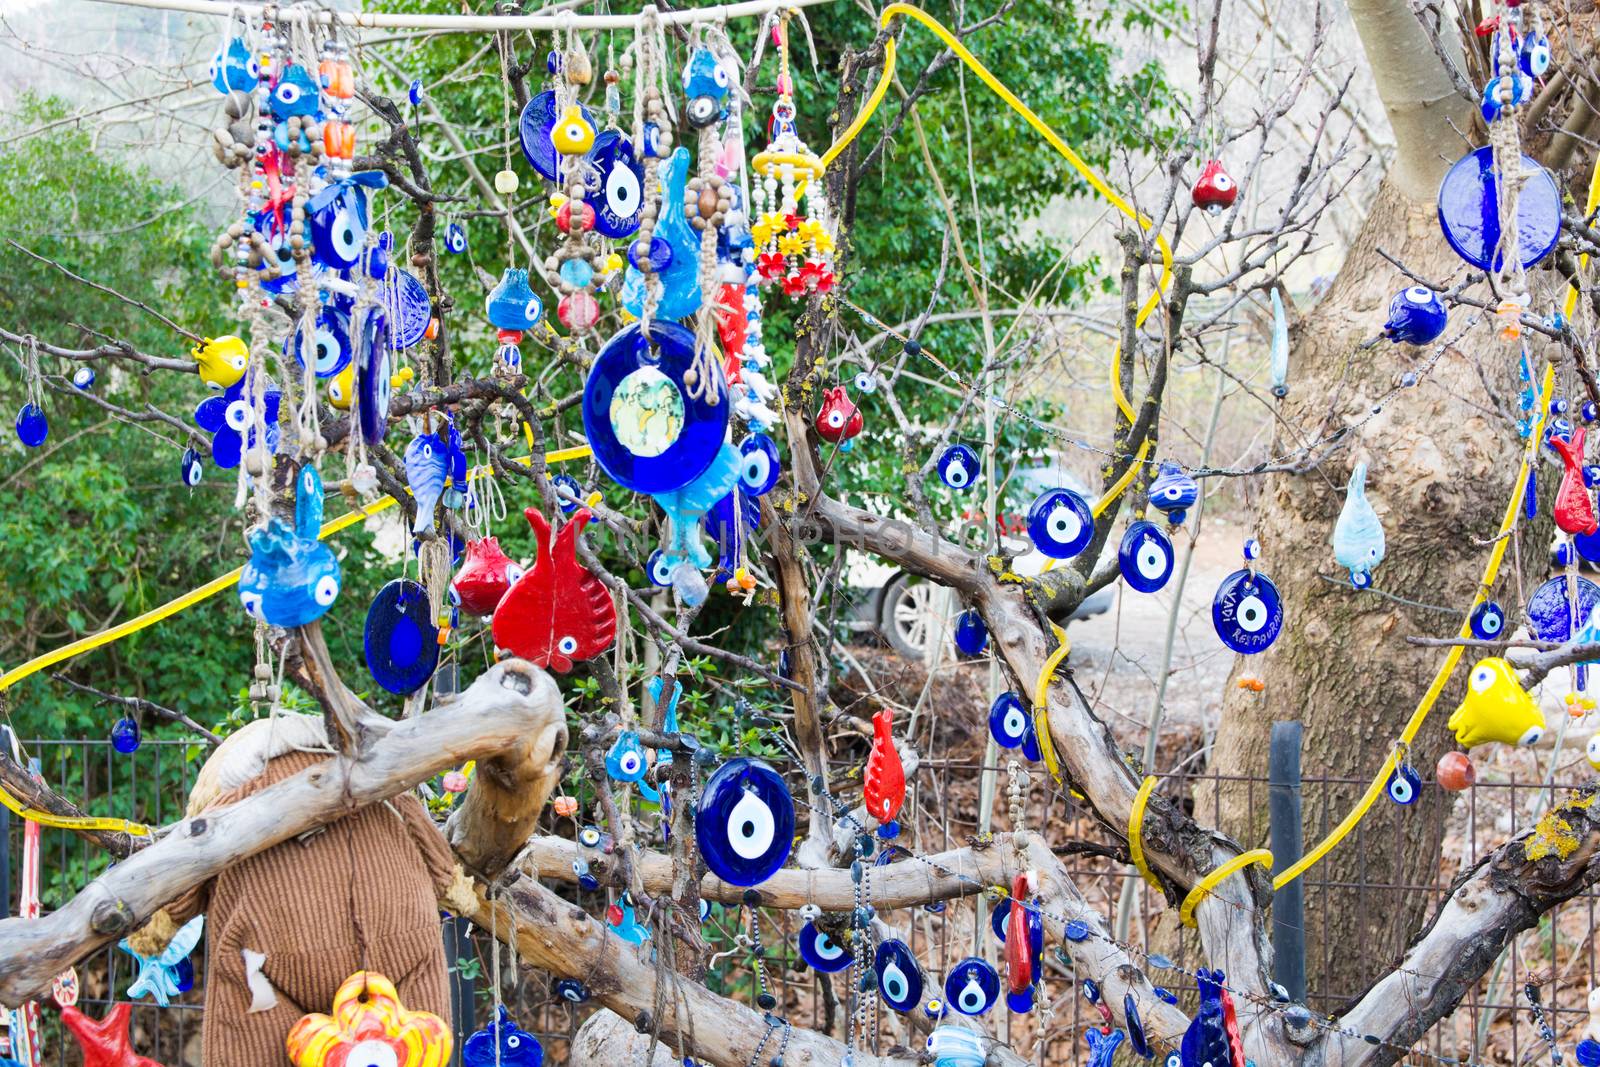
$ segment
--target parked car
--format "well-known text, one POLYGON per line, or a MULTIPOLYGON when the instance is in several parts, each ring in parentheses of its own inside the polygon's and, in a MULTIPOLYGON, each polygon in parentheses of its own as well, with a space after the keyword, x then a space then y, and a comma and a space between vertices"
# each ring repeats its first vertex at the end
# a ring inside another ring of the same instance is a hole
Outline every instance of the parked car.
MULTIPOLYGON (((849 549, 844 573, 854 612, 847 624, 853 631, 875 634, 905 657, 927 659, 934 641, 942 634, 949 641, 955 616, 962 607, 947 588, 882 562, 877 558, 849 549)), ((1017 554, 1012 569, 1021 576, 1032 577, 1043 572, 1050 559, 1033 547, 1028 536, 1025 512, 1001 512, 1002 543, 1017 554)), ((1010 484, 1013 498, 1030 500, 1047 489, 1063 487, 1093 499, 1076 475, 1059 467, 1014 471, 1010 484)), ((1108 585, 1085 599, 1068 617, 1068 623, 1105 613, 1114 604, 1114 585, 1108 585)), ((982 524, 981 509, 963 513, 962 524, 982 524)), ((1112 543, 1103 552, 1116 552, 1112 543)))

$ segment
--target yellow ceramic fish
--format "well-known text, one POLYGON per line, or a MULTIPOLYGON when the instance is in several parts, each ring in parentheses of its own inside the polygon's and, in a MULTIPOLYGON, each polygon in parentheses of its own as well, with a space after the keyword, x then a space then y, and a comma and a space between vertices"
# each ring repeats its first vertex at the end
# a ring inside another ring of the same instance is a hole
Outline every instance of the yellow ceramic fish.
POLYGON ((1501 658, 1489 657, 1475 664, 1468 679, 1468 694, 1446 723, 1455 733, 1458 742, 1468 749, 1487 742, 1527 745, 1537 742, 1544 733, 1546 722, 1535 701, 1522 687, 1509 663, 1501 658))
POLYGON ((352 361, 328 382, 327 393, 330 404, 335 408, 341 410, 349 410, 353 401, 354 379, 354 361, 352 361))
POLYGON ((230 334, 215 339, 207 338, 191 348, 190 356, 197 361, 199 375, 209 388, 220 391, 228 389, 242 378, 247 367, 249 355, 248 345, 240 338, 230 334))

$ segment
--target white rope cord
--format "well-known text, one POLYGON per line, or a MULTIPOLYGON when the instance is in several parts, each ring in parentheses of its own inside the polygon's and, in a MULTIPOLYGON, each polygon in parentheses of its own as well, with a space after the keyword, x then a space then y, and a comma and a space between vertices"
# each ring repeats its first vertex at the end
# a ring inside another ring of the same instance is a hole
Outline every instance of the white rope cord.
MULTIPOLYGON (((637 27, 648 11, 664 26, 726 21, 731 18, 759 16, 784 8, 797 8, 832 2, 828 0, 744 0, 738 3, 659 13, 654 5, 647 5, 638 15, 595 15, 541 14, 500 16, 351 12, 337 12, 300 6, 282 8, 277 14, 279 21, 304 21, 322 25, 338 24, 350 27, 429 30, 442 33, 494 32, 511 30, 626 29, 637 27)), ((232 4, 223 0, 94 0, 126 6, 233 18, 236 12, 259 20, 266 4, 232 4)))

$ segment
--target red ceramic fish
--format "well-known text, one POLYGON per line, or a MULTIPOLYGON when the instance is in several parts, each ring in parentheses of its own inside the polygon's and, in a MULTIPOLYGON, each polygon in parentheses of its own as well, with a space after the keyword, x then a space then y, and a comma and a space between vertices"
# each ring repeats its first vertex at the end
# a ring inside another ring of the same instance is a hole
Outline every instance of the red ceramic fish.
POLYGON ((838 385, 827 391, 821 408, 816 418, 815 426, 820 436, 832 443, 841 443, 850 440, 861 432, 864 422, 862 413, 850 400, 843 385, 838 385))
POLYGON ((903 803, 905 788, 905 779, 903 766, 892 738, 892 712, 886 708, 873 715, 874 739, 864 772, 864 801, 868 814, 885 824, 894 820, 903 803))
POLYGON ((1212 214, 1219 214, 1233 205, 1238 195, 1238 186, 1219 160, 1212 159, 1205 164, 1199 179, 1193 187, 1192 196, 1195 205, 1212 214))
POLYGON ((524 512, 537 537, 538 553, 533 566, 505 595, 494 610, 492 628, 495 645, 536 664, 565 674, 576 662, 589 659, 609 648, 615 638, 617 621, 614 604, 603 582, 576 561, 577 536, 593 516, 588 508, 579 508, 557 534, 552 551, 549 523, 539 511, 529 508, 524 512))
POLYGON ((128 1031, 131 1004, 124 1001, 114 1005, 103 1020, 94 1020, 75 1007, 67 1006, 61 1008, 62 1022, 76 1039, 82 1051, 85 1067, 162 1067, 158 1062, 134 1053, 128 1031))
POLYGON ((1006 973, 1010 992, 1020 994, 1032 985, 1032 965, 1027 917, 1027 909, 1021 905, 1029 896, 1028 875, 1020 872, 1014 877, 1010 910, 1006 923, 1005 953, 1007 966, 1006 973))
POLYGON ((522 568, 507 556, 501 549, 496 538, 492 536, 470 541, 466 545, 463 563, 454 577, 451 584, 462 610, 473 616, 486 617, 491 615, 509 589, 523 574, 522 568))
POLYGON ((1550 437, 1550 444, 1561 457, 1565 470, 1554 501, 1553 512, 1556 524, 1562 531, 1571 534, 1593 534, 1600 525, 1600 519, 1597 515, 1594 501, 1585 485, 1582 466, 1586 428, 1578 426, 1570 443, 1558 437, 1550 437))

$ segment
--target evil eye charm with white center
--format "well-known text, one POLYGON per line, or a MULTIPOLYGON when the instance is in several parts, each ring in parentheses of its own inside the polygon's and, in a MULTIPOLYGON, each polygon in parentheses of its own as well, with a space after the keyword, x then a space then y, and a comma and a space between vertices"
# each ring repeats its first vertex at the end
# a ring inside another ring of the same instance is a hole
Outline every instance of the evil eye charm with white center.
POLYGON ((806 963, 820 973, 836 973, 849 967, 853 961, 852 954, 812 922, 807 921, 799 932, 799 950, 806 963))
POLYGON ((1507 107, 1524 104, 1531 98, 1534 90, 1533 79, 1518 72, 1514 72, 1490 79, 1486 84, 1480 100, 1480 111, 1486 123, 1491 124, 1500 119, 1507 107), (1503 95, 1510 97, 1504 100, 1503 95))
POLYGON ((1399 764, 1391 774, 1386 785, 1386 793, 1391 801, 1401 805, 1412 805, 1420 794, 1421 781, 1418 772, 1407 764, 1399 764))
POLYGON ((1485 601, 1474 609, 1470 617, 1469 624, 1472 635, 1479 640, 1494 640, 1502 637, 1506 621, 1504 611, 1499 604, 1493 601, 1485 601))
POLYGON ((649 557, 647 563, 647 575, 652 584, 661 588, 670 588, 673 583, 673 571, 679 560, 671 558, 661 549, 656 549, 649 557))
POLYGON ((887 1005, 896 1011, 907 1012, 914 1010, 920 1003, 925 983, 924 975, 914 955, 905 943, 897 939, 887 939, 878 944, 874 965, 880 994, 887 1005))
POLYGON ((870 395, 875 392, 877 385, 877 377, 872 371, 862 371, 857 374, 854 380, 854 385, 859 392, 870 395))
POLYGON ((551 486, 557 498, 558 506, 563 514, 571 514, 577 509, 583 499, 582 488, 576 479, 564 473, 552 475, 550 479, 551 486))
POLYGON ((980 471, 978 454, 971 448, 963 443, 949 446, 940 458, 938 464, 938 474, 943 483, 953 489, 962 490, 970 487, 978 479, 980 471))
MULTIPOLYGON (((350 318, 345 312, 332 306, 325 306, 318 312, 313 326, 311 350, 314 357, 314 372, 316 377, 325 379, 337 376, 351 362, 353 347, 350 332, 350 318)), ((297 327, 292 330, 287 340, 288 351, 300 366, 305 366, 303 331, 297 327)))
POLYGON ((446 249, 449 253, 458 255, 466 252, 468 246, 466 230, 457 222, 451 222, 447 227, 444 244, 446 249))
POLYGON ((1129 586, 1140 592, 1152 593, 1164 587, 1174 571, 1174 551, 1170 540, 1154 523, 1141 520, 1130 524, 1120 542, 1118 554, 1121 573, 1129 586))
POLYGON ((978 1016, 987 1013, 997 1001, 1000 990, 1000 978, 994 967, 986 961, 977 957, 968 957, 960 962, 948 973, 945 983, 945 1001, 959 1013, 970 1016, 978 1016))
POLYGON ((201 479, 203 469, 199 453, 194 448, 187 448, 183 454, 180 467, 180 474, 183 484, 192 488, 198 485, 201 479))
POLYGON ((577 1004, 583 1003, 590 999, 590 992, 583 982, 570 978, 560 978, 553 983, 553 991, 563 999, 570 1003, 577 1004))
POLYGON ((986 626, 980 613, 975 609, 968 609, 957 616, 954 629, 954 640, 957 647, 965 656, 976 656, 986 648, 988 636, 986 626))
POLYGON ((1180 1052, 1174 1050, 1167 1055, 1164 1061, 1163 1067, 1183 1067, 1183 1061, 1180 1052))
POLYGON ((83 390, 91 389, 95 383, 96 375, 93 368, 85 366, 74 371, 71 380, 74 387, 83 390))
POLYGON ((1550 67, 1552 60, 1552 53, 1549 39, 1545 34, 1536 32, 1525 33, 1522 39, 1518 57, 1519 67, 1529 76, 1535 78, 1542 77, 1550 67))
POLYGON ((364 248, 369 227, 368 196, 365 186, 333 184, 307 202, 307 209, 310 217, 313 251, 317 260, 323 265, 333 270, 347 270, 356 266, 364 248))
POLYGON ((645 753, 636 731, 622 731, 606 757, 606 767, 608 776, 615 780, 623 782, 636 782, 642 779, 647 769, 645 753))
POLYGON ((741 463, 739 474, 740 483, 746 494, 757 497, 764 495, 774 487, 781 472, 779 451, 774 441, 765 434, 752 434, 740 443, 741 463))
POLYGON ((989 717, 990 732, 996 743, 1002 748, 1013 749, 1023 744, 1030 729, 1030 718, 1019 697, 1013 692, 1008 691, 1000 694, 993 702, 989 717))
POLYGON ((1247 655, 1265 651, 1274 642, 1282 627, 1284 614, 1280 595, 1275 585, 1266 575, 1241 569, 1227 576, 1218 587, 1213 602, 1213 624, 1220 638, 1231 650, 1247 655))
POLYGON ((1415 285, 1402 290, 1392 298, 1384 328, 1384 335, 1392 341, 1414 344, 1427 344, 1437 339, 1445 330, 1447 323, 1447 312, 1437 293, 1425 286, 1415 285))
POLYGON ((1055 559, 1067 559, 1078 555, 1088 545, 1094 534, 1094 520, 1088 505, 1081 496, 1069 489, 1059 488, 1045 491, 1037 497, 1030 508, 1028 518, 1029 535, 1037 549, 1046 556, 1055 559))
POLYGON ((1161 464, 1157 476, 1149 485, 1148 498, 1150 505, 1165 514, 1170 524, 1176 526, 1184 521, 1188 509, 1194 506, 1199 496, 1198 482, 1175 462, 1167 461, 1161 464))
POLYGON ((695 814, 696 842, 712 874, 735 886, 755 886, 765 881, 783 866, 792 846, 795 819, 794 804, 786 785, 776 771, 763 761, 739 757, 722 765, 705 784, 695 814))
POLYGON ((643 204, 644 175, 642 162, 635 159, 632 142, 614 131, 604 131, 597 136, 588 158, 599 175, 601 195, 589 201, 595 209, 594 230, 603 237, 622 238, 633 234, 639 227, 643 204))

